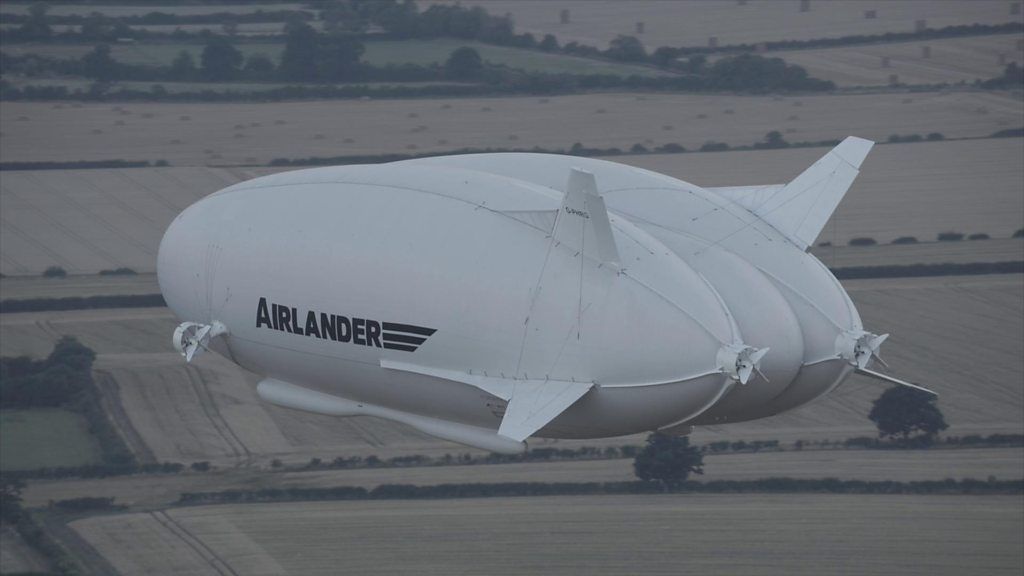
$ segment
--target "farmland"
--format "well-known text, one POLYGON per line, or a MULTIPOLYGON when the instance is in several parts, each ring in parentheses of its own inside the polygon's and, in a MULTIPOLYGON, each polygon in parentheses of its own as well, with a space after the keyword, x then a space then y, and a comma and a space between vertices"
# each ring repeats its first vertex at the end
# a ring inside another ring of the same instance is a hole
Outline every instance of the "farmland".
POLYGON ((363 574, 477 573, 483 565, 491 575, 554 571, 575 574, 675 574, 687 569, 718 573, 774 574, 821 574, 824 566, 839 566, 858 574, 1017 574, 1024 560, 1018 543, 1023 536, 1020 497, 918 496, 727 495, 721 496, 676 496, 499 498, 454 501, 354 502, 213 506, 98 517, 72 522, 71 526, 123 573, 145 573, 157 569, 211 575, 224 568, 245 574, 335 574, 341 562, 347 570, 363 574))
POLYGON ((246 103, 136 103, 128 104, 7 102, 0 111, 4 128, 0 148, 5 161, 100 160, 165 160, 174 165, 228 165, 265 163, 273 159, 360 154, 412 153, 486 147, 568 150, 576 141, 588 146, 629 148, 638 143, 650 148, 673 142, 694 150, 710 140, 741 146, 762 140, 767 132, 778 129, 790 141, 815 141, 841 138, 853 132, 862 137, 885 141, 890 135, 941 132, 946 138, 988 136, 995 131, 1024 125, 1024 113, 1017 95, 994 92, 942 92, 921 94, 824 95, 791 97, 654 94, 594 94, 539 98, 499 98, 289 102, 272 104, 246 103))
MULTIPOLYGON (((100 354, 94 369, 105 394, 117 399, 126 417, 117 421, 128 437, 137 438, 146 458, 189 462, 208 459, 218 465, 265 464, 274 458, 297 463, 316 457, 422 454, 437 456, 466 449, 424 436, 404 427, 373 419, 337 419, 281 409, 260 402, 253 391, 255 378, 216 355, 205 355, 187 367, 169 348, 169 338, 176 321, 166 308, 9 314, 0 315, 0 354, 45 356, 59 334, 72 334, 100 354)), ((1024 277, 1017 275, 846 281, 846 286, 870 330, 894 334, 886 346, 886 358, 900 376, 926 384, 941 394, 940 406, 951 426, 949 434, 1023 433, 1020 412, 1024 403, 1024 360, 1018 352, 1024 344, 1024 277), (981 362, 989 368, 980 375, 972 368, 981 362)), ((880 386, 855 376, 841 388, 809 406, 768 419, 726 426, 702 427, 693 433, 696 443, 722 439, 778 439, 786 442, 874 435, 874 426, 865 417, 880 386)), ((599 441, 537 441, 534 446, 615 445, 640 442, 640 437, 599 441)))
POLYGON ((1002 0, 952 0, 937 2, 920 2, 913 0, 865 0, 854 2, 836 2, 811 0, 808 11, 800 12, 798 2, 780 2, 773 0, 751 0, 747 2, 704 0, 689 1, 680 9, 665 9, 672 3, 661 0, 647 0, 624 2, 612 0, 564 0, 554 3, 544 0, 460 0, 466 6, 480 5, 493 14, 511 14, 519 30, 541 35, 551 33, 564 42, 572 41, 603 47, 620 35, 636 35, 651 49, 661 46, 708 46, 709 37, 716 37, 719 45, 785 40, 805 40, 827 37, 914 31, 916 20, 923 20, 932 28, 974 23, 997 24, 1021 20, 1022 16, 1010 14, 1010 3, 1002 0), (560 24, 560 11, 569 10, 571 20, 560 24), (876 10, 876 19, 864 18, 867 10, 876 10), (635 25, 644 21, 644 31, 638 35, 635 25))
POLYGON ((1018 45, 1020 34, 1007 34, 938 40, 861 45, 835 48, 785 51, 773 51, 766 54, 803 67, 813 76, 835 82, 839 86, 877 86, 890 84, 890 75, 895 75, 898 82, 906 84, 936 84, 946 82, 967 82, 999 76, 1009 62, 1024 62, 1024 54, 1018 45), (884 57, 889 60, 883 65, 884 57))
POLYGON ((29 410, 0 410, 0 470, 23 470, 57 466, 77 466, 98 463, 102 456, 100 447, 88 432, 87 421, 78 414, 64 409, 33 409, 29 410))
MULTIPOLYGON (((875 253, 852 248, 833 254, 832 250, 818 250, 828 265, 841 266, 895 263, 1021 260, 1021 242, 1006 239, 1021 227, 1024 199, 1019 192, 1024 185, 1024 168, 1018 160, 1024 155, 1024 140, 1013 138, 878 146, 869 157, 860 176, 820 238, 841 247, 856 237, 870 237, 884 244, 902 236, 914 236, 921 241, 934 241, 940 232, 985 233, 1000 241, 881 247, 875 253), (978 184, 981 172, 985 174, 983 187, 978 184)), ((73 274, 92 274, 125 266, 143 274, 155 271, 155 254, 164 229, 177 213, 196 200, 231 184, 276 170, 265 168, 218 168, 191 167, 112 170, 6 171, 0 197, 3 216, 0 269, 5 275, 37 275, 53 264, 73 274)), ((784 150, 716 153, 619 156, 609 159, 672 175, 705 187, 788 182, 825 152, 821 147, 784 150)), ((61 281, 48 282, 52 296, 78 295, 60 291, 61 281)), ((17 282, 7 277, 0 282, 0 288, 17 290, 17 282)), ((68 284, 86 286, 88 279, 75 279, 68 284)), ((127 293, 116 287, 102 293, 106 294, 127 293)), ((118 279, 115 284, 133 283, 138 280, 118 279)))
MULTIPOLYGON (((466 40, 441 38, 437 39, 390 41, 384 40, 366 41, 362 60, 370 65, 381 66, 393 64, 443 65, 453 50, 463 46, 475 48, 485 61, 518 69, 554 73, 636 75, 646 76, 666 74, 653 68, 510 47, 497 46, 466 40)), ((206 44, 196 42, 163 42, 159 43, 117 44, 111 46, 111 56, 119 62, 126 64, 168 66, 181 51, 189 52, 197 62, 206 44)), ((32 53, 56 58, 71 59, 81 58, 94 48, 87 44, 32 44, 4 46, 5 52, 15 55, 32 53)), ((284 47, 284 42, 254 41, 237 43, 238 50, 246 57, 257 54, 263 54, 278 62, 284 47)))

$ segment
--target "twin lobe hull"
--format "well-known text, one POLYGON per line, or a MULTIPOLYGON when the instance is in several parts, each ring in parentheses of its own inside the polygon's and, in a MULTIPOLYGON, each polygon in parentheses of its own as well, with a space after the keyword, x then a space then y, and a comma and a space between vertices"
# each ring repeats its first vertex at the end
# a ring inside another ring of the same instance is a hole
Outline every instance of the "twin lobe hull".
MULTIPOLYGON (((158 279, 169 306, 184 321, 174 342, 189 360, 215 336, 233 361, 267 377, 259 392, 270 402, 337 415, 372 415, 401 421, 437 436, 490 449, 518 446, 530 435, 566 438, 602 437, 764 417, 805 403, 839 384, 863 356, 864 345, 884 340, 863 332, 858 314, 838 281, 800 245, 828 216, 817 207, 837 203, 871 144, 851 138, 796 180, 820 182, 797 231, 786 232, 787 214, 762 215, 738 189, 707 190, 655 173, 597 160, 540 154, 492 154, 443 157, 381 165, 326 168, 283 173, 238 184, 210 196, 184 211, 168 229, 158 253, 158 279)), ((791 186, 759 187, 756 194, 797 195, 791 186)))
POLYGON ((230 332, 221 337, 235 362, 261 375, 353 401, 495 430, 501 424, 510 401, 502 391, 528 381, 589 383, 593 389, 536 431, 539 435, 599 437, 627 434, 674 424, 704 412, 732 385, 717 361, 719 348, 737 339, 735 324, 708 282, 649 234, 615 215, 609 223, 622 265, 596 261, 569 239, 555 241, 551 231, 562 201, 560 193, 500 176, 443 168, 387 165, 306 170, 266 177, 228 188, 193 205, 174 221, 163 239, 158 260, 159 283, 169 305, 178 317, 201 323, 221 322, 230 332), (467 384, 475 377, 487 379, 488 385, 467 384))

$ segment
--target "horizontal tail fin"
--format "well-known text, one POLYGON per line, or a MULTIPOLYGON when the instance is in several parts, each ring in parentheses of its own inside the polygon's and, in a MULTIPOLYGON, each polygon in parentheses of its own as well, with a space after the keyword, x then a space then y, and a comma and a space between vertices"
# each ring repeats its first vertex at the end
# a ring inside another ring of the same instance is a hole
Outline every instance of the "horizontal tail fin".
POLYGON ((724 188, 710 188, 715 192, 741 205, 778 230, 802 249, 812 245, 859 173, 859 168, 875 143, 856 137, 848 137, 791 182, 783 186, 759 186, 724 188))

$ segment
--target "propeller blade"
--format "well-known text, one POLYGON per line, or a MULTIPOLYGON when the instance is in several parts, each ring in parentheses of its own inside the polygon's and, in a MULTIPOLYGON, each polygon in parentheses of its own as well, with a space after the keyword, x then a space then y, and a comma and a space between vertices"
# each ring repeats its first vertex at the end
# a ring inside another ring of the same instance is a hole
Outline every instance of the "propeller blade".
POLYGON ((918 385, 878 372, 864 368, 856 368, 855 371, 858 374, 881 381, 897 385, 916 389, 933 395, 938 397, 938 393, 918 385))

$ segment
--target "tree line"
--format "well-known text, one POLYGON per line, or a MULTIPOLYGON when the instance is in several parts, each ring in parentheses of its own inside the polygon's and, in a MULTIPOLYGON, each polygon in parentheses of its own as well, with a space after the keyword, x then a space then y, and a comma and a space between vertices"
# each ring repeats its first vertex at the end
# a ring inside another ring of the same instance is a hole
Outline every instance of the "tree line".
POLYGON ((92 376, 92 366, 96 354, 73 337, 65 336, 58 340, 50 354, 43 360, 33 360, 26 356, 0 358, 0 409, 64 408, 82 414, 87 423, 89 432, 96 438, 101 447, 105 465, 135 465, 135 458, 108 418, 100 402, 98 390, 92 376))

